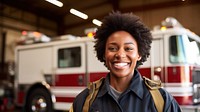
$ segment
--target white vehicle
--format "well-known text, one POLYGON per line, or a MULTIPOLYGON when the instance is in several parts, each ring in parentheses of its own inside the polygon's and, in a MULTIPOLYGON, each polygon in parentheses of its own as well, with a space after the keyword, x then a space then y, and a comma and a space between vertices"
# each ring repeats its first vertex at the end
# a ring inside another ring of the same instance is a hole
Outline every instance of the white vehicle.
MULTIPOLYGON (((15 101, 18 106, 21 106, 25 105, 27 111, 31 112, 46 111, 50 111, 54 109, 59 110, 68 110, 77 94, 79 94, 83 89, 87 87, 88 82, 93 81, 105 76, 108 71, 101 62, 98 61, 94 52, 93 45, 94 38, 78 38, 71 40, 63 40, 27 45, 21 45, 16 48, 16 73, 17 71, 15 82, 15 101)), ((200 60, 199 62, 200 54, 200 37, 199 37, 190 31, 180 26, 181 25, 174 27, 175 24, 171 24, 169 28, 153 30, 152 32, 153 36, 153 40, 150 58, 138 69, 144 75, 152 79, 160 79, 163 83, 163 87, 173 95, 180 105, 192 105, 200 102, 200 60)), ((168 21, 166 26, 176 21, 172 19, 174 21, 168 21)))
POLYGON ((94 43, 92 38, 80 38, 82 39, 65 40, 57 41, 46 43, 41 43, 29 45, 22 46, 18 46, 16 50, 17 75, 15 83, 16 83, 16 100, 17 104, 23 105, 26 101, 26 106, 33 111, 37 111, 39 108, 43 109, 47 109, 47 110, 52 108, 60 110, 64 110, 69 109, 74 97, 86 87, 89 81, 94 81, 98 79, 104 75, 105 77, 107 70, 102 63, 99 62, 95 57, 93 47, 94 43))

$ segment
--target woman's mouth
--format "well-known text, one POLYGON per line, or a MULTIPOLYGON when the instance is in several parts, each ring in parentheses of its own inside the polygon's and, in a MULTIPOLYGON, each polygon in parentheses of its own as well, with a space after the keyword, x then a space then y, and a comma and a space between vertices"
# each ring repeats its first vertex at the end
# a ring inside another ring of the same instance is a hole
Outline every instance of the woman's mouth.
POLYGON ((113 63, 114 67, 118 69, 122 69, 128 66, 126 65, 129 65, 129 63, 125 62, 115 63, 117 62, 113 63))

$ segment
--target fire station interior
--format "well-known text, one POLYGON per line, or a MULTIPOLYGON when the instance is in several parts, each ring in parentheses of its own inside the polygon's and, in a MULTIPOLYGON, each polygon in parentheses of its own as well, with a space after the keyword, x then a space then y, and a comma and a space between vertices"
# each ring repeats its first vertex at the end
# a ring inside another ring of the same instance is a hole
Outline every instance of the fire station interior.
MULTIPOLYGON (((127 12, 131 12, 139 16, 146 25, 152 30, 158 27, 165 18, 170 17, 174 18, 185 28, 200 36, 200 0, 56 0, 57 4, 51 3, 55 0, 2 0, 0 2, 0 111, 4 111, 6 112, 6 108, 13 112, 18 112, 22 109, 17 106, 15 108, 15 104, 9 104, 4 100, 4 89, 10 89, 14 93, 14 87, 16 75, 16 59, 15 52, 17 46, 21 45, 20 40, 23 35, 31 32, 35 32, 46 36, 52 40, 60 36, 65 35, 69 35, 73 36, 82 37, 88 36, 90 32, 86 32, 97 28, 100 24, 103 17, 107 15, 113 11, 119 11, 123 13, 127 12), (74 14, 73 11, 76 11, 84 14, 84 17, 80 17, 74 14)), ((195 105, 189 105, 183 112, 200 112, 200 108, 195 105)), ((14 99, 14 95, 12 93, 8 93, 8 96, 13 95, 9 97, 14 99)), ((24 47, 26 45, 23 43, 24 47)))

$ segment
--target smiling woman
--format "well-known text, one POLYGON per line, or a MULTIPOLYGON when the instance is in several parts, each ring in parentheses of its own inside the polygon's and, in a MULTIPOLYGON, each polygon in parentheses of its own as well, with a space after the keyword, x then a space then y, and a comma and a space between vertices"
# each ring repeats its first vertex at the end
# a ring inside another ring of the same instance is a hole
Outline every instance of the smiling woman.
POLYGON ((86 112, 88 110, 87 112, 100 111, 105 112, 113 112, 111 111, 120 112, 124 112, 122 111, 131 112, 182 112, 178 104, 170 94, 163 89, 158 87, 161 83, 156 83, 148 79, 148 85, 146 82, 146 78, 142 79, 141 75, 137 69, 139 65, 143 64, 149 56, 151 47, 152 37, 150 31, 141 21, 135 14, 129 13, 122 14, 119 12, 114 12, 104 18, 102 24, 98 29, 95 36, 96 40, 95 46, 94 46, 97 53, 97 57, 99 61, 103 62, 104 64, 110 71, 107 75, 105 79, 97 81, 93 85, 98 88, 91 89, 91 87, 86 89, 78 95, 74 101, 71 111, 72 110, 75 112, 86 112), (157 95, 158 100, 155 100, 155 90, 157 95), (150 88, 154 88, 154 94, 152 91, 150 88), (161 106, 157 106, 157 104, 161 104, 161 106), (91 98, 91 101, 87 100, 91 98), (151 87, 153 85, 156 87, 151 87), (95 89, 95 92, 92 91, 95 89))

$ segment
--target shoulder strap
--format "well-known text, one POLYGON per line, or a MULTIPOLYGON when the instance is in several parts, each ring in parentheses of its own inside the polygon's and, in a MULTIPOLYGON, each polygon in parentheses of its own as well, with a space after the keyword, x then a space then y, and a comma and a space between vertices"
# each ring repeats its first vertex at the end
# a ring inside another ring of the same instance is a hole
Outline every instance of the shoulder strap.
POLYGON ((143 77, 144 79, 144 81, 147 87, 148 87, 153 99, 158 112, 163 112, 164 104, 164 100, 159 90, 157 89, 161 88, 162 84, 161 86, 161 81, 154 81, 149 79, 145 77, 143 77))
POLYGON ((72 104, 69 110, 69 112, 73 112, 73 104, 72 104))
POLYGON ((96 97, 97 94, 102 83, 104 79, 105 78, 102 78, 94 82, 89 83, 88 87, 89 91, 89 94, 86 99, 83 107, 83 112, 88 112, 89 108, 93 102, 96 97))

